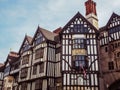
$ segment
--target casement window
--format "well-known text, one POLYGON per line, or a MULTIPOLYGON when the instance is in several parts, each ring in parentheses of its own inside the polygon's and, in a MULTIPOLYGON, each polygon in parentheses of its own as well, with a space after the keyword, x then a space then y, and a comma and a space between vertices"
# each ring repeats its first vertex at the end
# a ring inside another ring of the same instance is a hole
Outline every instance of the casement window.
POLYGON ((39 64, 39 73, 43 73, 44 71, 44 62, 43 62, 39 64))
POLYGON ((88 63, 86 59, 86 56, 84 55, 77 55, 73 56, 73 68, 75 68, 77 70, 82 70, 83 68, 87 68, 88 64, 87 66, 88 63))
POLYGON ((36 75, 37 71, 37 65, 34 65, 33 68, 33 75, 36 75))
POLYGON ((113 61, 109 62, 108 63, 108 68, 109 70, 113 70, 114 69, 114 65, 113 61))
POLYGON ((35 81, 35 90, 42 90, 42 81, 43 80, 39 79, 35 81))
POLYGON ((44 48, 40 48, 36 50, 35 53, 35 59, 43 58, 44 50, 44 48))
POLYGON ((29 68, 23 68, 21 71, 21 78, 26 78, 27 77, 28 69, 29 68))
POLYGON ((24 57, 23 55, 22 65, 24 65, 29 63, 29 55, 25 55, 24 57))
POLYGON ((21 86, 21 90, 28 90, 27 87, 27 83, 22 83, 21 86))
POLYGON ((73 48, 76 49, 85 49, 86 47, 86 40, 82 38, 77 38, 73 39, 73 48))

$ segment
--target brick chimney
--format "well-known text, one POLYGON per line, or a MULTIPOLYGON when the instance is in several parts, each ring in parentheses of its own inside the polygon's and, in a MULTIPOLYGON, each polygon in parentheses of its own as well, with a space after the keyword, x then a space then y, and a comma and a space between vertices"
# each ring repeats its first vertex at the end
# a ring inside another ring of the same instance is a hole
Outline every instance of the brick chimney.
POLYGON ((96 9, 96 2, 93 1, 93 0, 89 0, 85 2, 86 10, 86 16, 87 20, 91 23, 98 29, 98 21, 96 9))

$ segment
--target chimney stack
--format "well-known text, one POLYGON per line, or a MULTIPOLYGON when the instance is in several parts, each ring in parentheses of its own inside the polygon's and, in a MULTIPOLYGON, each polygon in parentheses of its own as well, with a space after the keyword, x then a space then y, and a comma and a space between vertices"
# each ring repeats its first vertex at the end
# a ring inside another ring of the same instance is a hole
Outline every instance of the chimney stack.
POLYGON ((86 10, 86 17, 88 21, 92 24, 98 29, 98 21, 96 9, 96 2, 92 1, 93 0, 89 0, 85 2, 86 10))

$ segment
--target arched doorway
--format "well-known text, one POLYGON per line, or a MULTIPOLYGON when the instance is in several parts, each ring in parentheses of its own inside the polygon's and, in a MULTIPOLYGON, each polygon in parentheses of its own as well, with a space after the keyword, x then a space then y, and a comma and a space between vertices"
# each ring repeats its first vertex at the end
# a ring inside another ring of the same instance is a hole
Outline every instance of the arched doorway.
POLYGON ((109 90, 120 90, 120 80, 115 82, 111 85, 110 84, 109 90))

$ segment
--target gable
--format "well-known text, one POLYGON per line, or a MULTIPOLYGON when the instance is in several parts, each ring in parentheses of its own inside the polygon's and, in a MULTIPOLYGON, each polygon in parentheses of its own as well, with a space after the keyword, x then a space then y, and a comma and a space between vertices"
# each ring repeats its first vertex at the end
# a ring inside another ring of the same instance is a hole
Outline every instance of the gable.
POLYGON ((114 13, 113 13, 110 18, 106 26, 108 28, 110 28, 120 25, 120 16, 114 13))
POLYGON ((34 36, 32 43, 33 45, 37 45, 44 41, 45 41, 45 37, 41 31, 40 32, 39 26, 34 36))
POLYGON ((97 32, 97 29, 88 21, 78 12, 69 22, 65 25, 61 33, 93 33, 97 32))
POLYGON ((30 49, 31 44, 31 40, 32 38, 26 35, 24 39, 20 49, 19 52, 21 53, 29 49, 30 49))

